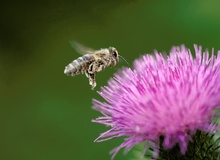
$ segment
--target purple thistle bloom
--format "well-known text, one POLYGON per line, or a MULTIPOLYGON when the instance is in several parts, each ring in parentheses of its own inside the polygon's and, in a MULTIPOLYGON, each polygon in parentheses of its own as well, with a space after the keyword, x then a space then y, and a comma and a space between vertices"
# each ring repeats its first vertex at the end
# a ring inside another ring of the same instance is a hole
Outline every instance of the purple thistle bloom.
POLYGON ((134 61, 134 70, 127 68, 123 68, 116 74, 114 78, 110 79, 107 86, 103 87, 99 93, 105 100, 104 102, 93 99, 93 108, 101 112, 104 115, 92 121, 103 124, 111 127, 111 129, 101 134, 95 141, 99 142, 123 136, 127 137, 123 143, 112 151, 112 159, 121 148, 125 147, 125 152, 128 152, 133 146, 142 142, 146 142, 146 150, 149 145, 154 145, 154 152, 153 157, 157 157, 159 153, 160 136, 164 137, 163 144, 164 148, 171 149, 175 144, 179 144, 182 155, 186 152, 188 143, 197 130, 203 131, 208 133, 212 133, 219 130, 219 126, 212 123, 212 119, 216 116, 214 110, 220 106, 220 50, 216 57, 213 50, 211 55, 206 51, 202 53, 202 48, 195 45, 195 57, 194 59, 189 49, 184 46, 178 47, 173 47, 169 56, 156 52, 154 56, 147 54, 134 61))

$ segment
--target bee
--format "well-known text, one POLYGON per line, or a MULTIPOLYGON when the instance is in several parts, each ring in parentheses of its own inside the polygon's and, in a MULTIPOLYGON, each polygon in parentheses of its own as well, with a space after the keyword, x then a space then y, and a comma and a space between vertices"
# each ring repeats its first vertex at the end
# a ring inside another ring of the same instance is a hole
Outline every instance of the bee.
POLYGON ((90 48, 88 48, 78 43, 74 42, 73 41, 72 45, 76 50, 78 52, 82 54, 83 56, 78 58, 67 65, 64 70, 64 74, 72 76, 78 75, 81 73, 86 75, 86 76, 89 80, 89 85, 90 83, 92 89, 94 89, 96 86, 96 82, 95 78, 97 73, 104 70, 107 67, 112 66, 116 67, 117 63, 118 65, 119 57, 122 58, 128 65, 128 63, 124 58, 119 55, 117 50, 113 47, 106 48, 98 50, 94 50, 90 48))

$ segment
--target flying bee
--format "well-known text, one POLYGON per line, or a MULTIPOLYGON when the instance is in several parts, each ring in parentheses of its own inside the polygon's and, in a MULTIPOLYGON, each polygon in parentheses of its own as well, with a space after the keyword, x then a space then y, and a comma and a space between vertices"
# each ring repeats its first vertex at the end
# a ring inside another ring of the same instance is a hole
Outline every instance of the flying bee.
POLYGON ((117 63, 118 65, 119 57, 122 58, 128 65, 128 63, 124 58, 119 55, 117 50, 115 49, 117 48, 111 47, 107 48, 98 50, 94 50, 90 48, 88 48, 82 45, 75 42, 73 43, 72 44, 74 48, 75 48, 77 52, 81 53, 83 56, 78 58, 75 60, 74 60, 69 64, 65 67, 64 74, 73 76, 77 75, 81 73, 84 74, 84 72, 87 78, 88 76, 89 82, 93 90, 96 86, 96 82, 95 78, 96 74, 97 73, 104 70, 107 67, 112 66, 116 67, 117 63))

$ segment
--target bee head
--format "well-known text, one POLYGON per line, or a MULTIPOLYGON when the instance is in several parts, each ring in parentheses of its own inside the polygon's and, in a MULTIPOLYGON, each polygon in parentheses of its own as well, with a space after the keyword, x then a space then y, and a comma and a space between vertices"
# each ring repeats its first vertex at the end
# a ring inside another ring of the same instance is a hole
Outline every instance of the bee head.
POLYGON ((113 65, 116 66, 118 64, 119 54, 118 56, 118 51, 113 47, 109 47, 110 54, 112 58, 113 65))

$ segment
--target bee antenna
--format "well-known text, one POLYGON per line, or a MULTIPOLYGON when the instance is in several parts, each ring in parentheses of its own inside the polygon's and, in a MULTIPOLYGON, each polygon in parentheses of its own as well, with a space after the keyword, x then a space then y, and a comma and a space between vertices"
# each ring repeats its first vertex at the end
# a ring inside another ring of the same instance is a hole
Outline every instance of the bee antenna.
POLYGON ((129 67, 130 65, 129 64, 122 56, 118 55, 118 57, 122 59, 129 67))

